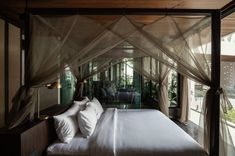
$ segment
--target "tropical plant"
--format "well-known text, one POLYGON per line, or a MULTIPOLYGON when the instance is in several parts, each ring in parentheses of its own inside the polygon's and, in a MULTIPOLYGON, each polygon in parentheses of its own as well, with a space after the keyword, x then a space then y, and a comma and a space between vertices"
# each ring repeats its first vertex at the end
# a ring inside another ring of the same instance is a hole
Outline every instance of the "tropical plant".
POLYGON ((235 109, 234 108, 230 110, 229 109, 228 113, 225 114, 225 118, 229 121, 235 123, 235 109))
POLYGON ((176 105, 177 103, 177 78, 175 73, 172 73, 171 75, 171 79, 168 90, 168 98, 170 102, 170 105, 176 105))

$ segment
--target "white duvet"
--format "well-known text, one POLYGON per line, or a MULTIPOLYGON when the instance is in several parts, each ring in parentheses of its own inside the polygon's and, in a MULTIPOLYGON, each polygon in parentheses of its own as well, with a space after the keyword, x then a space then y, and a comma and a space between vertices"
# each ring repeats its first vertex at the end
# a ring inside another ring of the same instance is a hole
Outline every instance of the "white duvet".
POLYGON ((126 110, 108 109, 105 113, 97 126, 95 133, 92 138, 91 156, 96 156, 174 156, 205 156, 206 154, 199 144, 195 141, 187 134, 173 122, 160 112, 156 110, 126 110))
POLYGON ((50 154, 72 155, 77 156, 83 155, 98 156, 208 156, 205 152, 196 141, 195 141, 186 133, 179 127, 173 122, 160 112, 156 110, 152 110, 148 109, 144 110, 132 110, 126 109, 124 110, 111 108, 106 110, 102 115, 100 119, 97 124, 95 131, 90 138, 82 142, 78 142, 78 141, 82 139, 77 139, 68 144, 54 144, 49 147, 48 150, 50 154), (83 147, 84 142, 86 142, 86 146, 83 147), (78 148, 78 146, 84 148, 78 148))

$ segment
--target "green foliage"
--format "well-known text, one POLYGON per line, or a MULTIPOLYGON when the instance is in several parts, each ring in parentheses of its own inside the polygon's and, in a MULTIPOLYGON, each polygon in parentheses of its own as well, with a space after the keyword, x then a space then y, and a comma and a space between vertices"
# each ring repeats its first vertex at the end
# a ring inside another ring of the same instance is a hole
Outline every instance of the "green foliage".
POLYGON ((126 84, 129 86, 133 85, 133 76, 127 75, 126 74, 127 79, 126 77, 126 84))
POLYGON ((172 75, 172 77, 171 81, 169 85, 168 94, 168 98, 170 102, 170 105, 176 105, 177 103, 177 79, 176 74, 172 73, 171 77, 172 75))
POLYGON ((144 87, 142 91, 143 91, 143 95, 144 99, 151 97, 155 99, 159 98, 157 96, 158 86, 159 85, 154 82, 150 81, 146 81, 144 84, 144 87))
POLYGON ((120 78, 119 82, 120 80, 120 82, 118 86, 120 87, 124 87, 125 86, 125 82, 126 80, 124 75, 123 74, 120 78))
POLYGON ((203 85, 197 85, 199 84, 195 85, 195 91, 194 89, 195 93, 195 97, 204 97, 206 93, 207 90, 203 89, 203 85))
POLYGON ((234 108, 230 110, 229 110, 227 114, 225 114, 225 118, 229 121, 235 123, 235 109, 234 108))
POLYGON ((143 89, 144 98, 150 97, 150 82, 148 81, 147 80, 144 84, 144 91, 143 89))
POLYGON ((195 88, 195 97, 203 97, 205 94, 205 92, 201 90, 196 90, 195 88))

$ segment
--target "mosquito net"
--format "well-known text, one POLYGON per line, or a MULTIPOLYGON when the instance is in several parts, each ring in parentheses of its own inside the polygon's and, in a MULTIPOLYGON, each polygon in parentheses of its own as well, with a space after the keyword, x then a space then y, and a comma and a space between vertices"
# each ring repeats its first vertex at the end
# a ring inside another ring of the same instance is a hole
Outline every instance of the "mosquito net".
MULTIPOLYGON (((18 125, 30 114, 34 114, 35 103, 34 98, 35 89, 53 81, 63 72, 65 67, 70 67, 77 79, 75 98, 82 96, 83 83, 85 79, 114 65, 120 62, 125 58, 133 58, 134 62, 132 67, 135 71, 151 80, 156 81, 159 87, 159 101, 160 109, 164 114, 168 115, 168 104, 166 78, 170 69, 173 69, 185 77, 189 78, 209 87, 212 86, 211 81, 211 48, 207 46, 211 41, 211 18, 206 16, 158 16, 154 15, 137 16, 133 15, 129 16, 113 16, 109 15, 93 16, 78 15, 68 16, 41 16, 33 15, 30 19, 31 25, 30 48, 27 62, 29 77, 28 81, 18 92, 13 101, 14 105, 9 119, 9 127, 14 127, 18 125), (143 58, 148 56, 154 59, 154 68, 150 69, 135 58, 143 58), (98 64, 97 68, 88 71, 90 61, 98 64)), ((212 95, 209 88, 203 104, 204 110, 201 115, 202 122, 203 121, 200 141, 206 150, 208 151, 209 146, 210 108, 213 104, 211 102, 212 95)), ((221 118, 221 143, 224 145, 228 143, 233 144, 228 139, 229 133, 226 129, 226 122, 221 118)), ((227 99, 222 97, 221 104, 221 112, 226 112, 227 105, 227 99)), ((182 114, 187 114, 188 103, 184 100, 181 107, 184 108, 182 114)), ((183 94, 187 89, 187 83, 182 83, 181 90, 183 94)), ((225 152, 221 155, 228 155, 226 148, 223 148, 225 152)))

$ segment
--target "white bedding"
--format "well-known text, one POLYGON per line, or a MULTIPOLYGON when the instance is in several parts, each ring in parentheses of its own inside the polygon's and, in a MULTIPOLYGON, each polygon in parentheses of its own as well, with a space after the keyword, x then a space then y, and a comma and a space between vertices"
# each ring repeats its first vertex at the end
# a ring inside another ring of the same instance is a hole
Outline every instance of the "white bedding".
MULTIPOLYGON (((71 143, 60 146, 53 144, 54 149, 57 149, 68 155, 70 154, 79 156, 85 151, 80 146, 86 146, 86 153, 92 156, 147 156, 172 156, 172 154, 175 156, 205 156, 207 155, 197 142, 195 141, 186 133, 173 122, 160 112, 156 110, 127 110, 107 109, 98 122, 94 133, 91 137, 84 142, 75 143, 74 139, 71 143), (63 147, 63 150, 59 149, 63 147), (75 144, 77 145, 70 145, 75 144)), ((51 145, 48 149, 51 154, 56 151, 51 152, 51 145)))
POLYGON ((81 133, 80 131, 69 143, 64 143, 60 141, 59 140, 50 145, 47 149, 47 154, 49 155, 58 156, 62 155, 60 156, 90 156, 89 147, 89 139, 84 138, 81 133))

